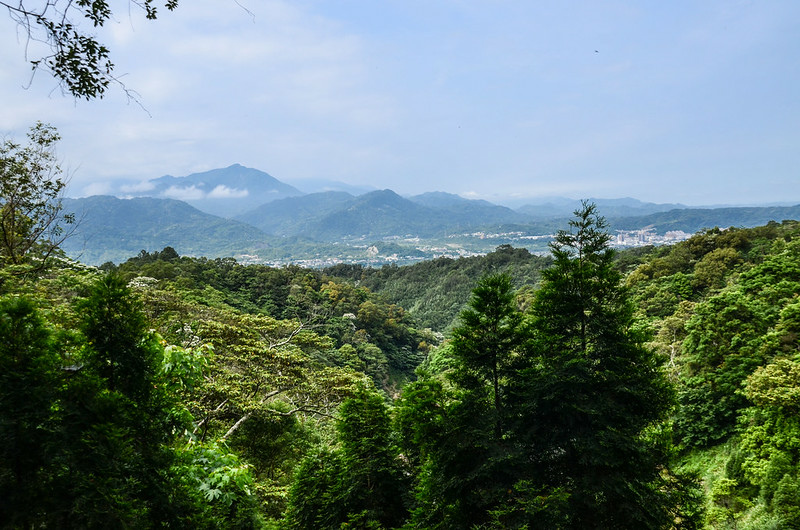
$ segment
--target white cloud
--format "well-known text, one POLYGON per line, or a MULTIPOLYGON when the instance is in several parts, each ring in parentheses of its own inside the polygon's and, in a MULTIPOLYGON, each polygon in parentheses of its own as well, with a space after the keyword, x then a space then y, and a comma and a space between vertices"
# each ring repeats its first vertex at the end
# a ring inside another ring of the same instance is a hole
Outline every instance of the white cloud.
POLYGON ((241 198, 246 197, 249 193, 247 189, 242 189, 230 188, 226 186, 222 185, 217 185, 206 197, 210 199, 231 198, 241 198))
POLYGON ((183 187, 171 186, 161 194, 165 197, 180 200, 194 200, 203 199, 206 194, 200 189, 193 185, 189 187, 183 187))
POLYGON ((108 195, 112 194, 112 190, 113 186, 110 182, 100 181, 91 183, 84 187, 82 189, 76 196, 81 197, 85 197, 97 195, 108 195))
POLYGON ((134 184, 123 185, 119 188, 124 193, 136 193, 149 191, 155 188, 155 184, 151 181, 142 181, 134 184))

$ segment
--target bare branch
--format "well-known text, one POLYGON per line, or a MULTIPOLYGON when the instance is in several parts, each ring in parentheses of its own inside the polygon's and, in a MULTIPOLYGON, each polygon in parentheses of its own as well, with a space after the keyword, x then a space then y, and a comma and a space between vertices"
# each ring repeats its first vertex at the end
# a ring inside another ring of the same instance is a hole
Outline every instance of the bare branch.
MULTIPOLYGON (((293 330, 287 338, 281 341, 274 343, 270 341, 269 349, 274 349, 282 347, 290 343, 305 327, 305 323, 301 322, 299 326, 293 330)), ((262 334, 262 338, 267 340, 270 338, 262 334)))
POLYGON ((250 418, 251 414, 247 413, 238 420, 226 433, 220 440, 224 441, 234 433, 246 420, 250 418))
POLYGON ((211 416, 221 411, 224 406, 228 403, 229 399, 227 398, 219 404, 216 408, 211 411, 207 413, 203 420, 202 420, 196 425, 193 431, 194 435, 201 427, 207 423, 211 416))

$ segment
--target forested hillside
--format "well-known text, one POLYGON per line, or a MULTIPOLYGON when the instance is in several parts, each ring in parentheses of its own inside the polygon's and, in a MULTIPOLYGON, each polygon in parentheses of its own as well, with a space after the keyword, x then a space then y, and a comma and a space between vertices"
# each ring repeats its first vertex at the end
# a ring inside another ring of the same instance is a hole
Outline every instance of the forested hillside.
POLYGON ((797 422, 800 356, 800 222, 786 221, 748 230, 710 230, 676 246, 656 250, 626 278, 641 315, 656 332, 651 345, 664 356, 671 378, 676 383, 678 404, 672 419, 675 444, 680 448, 680 468, 697 474, 705 490, 705 525, 709 528, 800 528, 800 426, 797 422))
POLYGON ((172 247, 142 252, 121 264, 92 268, 64 258, 58 245, 73 219, 62 215, 55 200, 62 182, 47 186, 24 174, 28 192, 3 195, 0 258, 0 526, 6 528, 482 528, 694 528, 727 529, 800 528, 800 299, 800 222, 786 221, 751 229, 708 230, 673 246, 614 253, 606 224, 593 205, 586 203, 555 237, 548 259, 506 245, 481 258, 435 260, 410 267, 339 266, 325 270, 238 264, 234 259, 181 257, 172 247))
POLYGON ((254 227, 245 224, 204 213, 181 201, 167 199, 139 198, 124 200, 108 196, 94 196, 82 199, 64 199, 63 204, 64 210, 74 214, 78 222, 71 237, 64 241, 62 248, 67 254, 85 263, 100 264, 106 261, 121 261, 137 253, 143 248, 162 248, 170 244, 181 248, 184 253, 216 257, 269 246, 276 241, 254 227))
POLYGON ((393 265, 375 268, 344 264, 324 269, 326 274, 350 280, 381 294, 409 311, 421 326, 444 332, 450 329, 456 322, 459 312, 466 306, 472 290, 479 279, 488 274, 510 274, 515 288, 529 290, 538 283, 541 271, 551 264, 551 258, 532 255, 525 249, 516 249, 503 244, 493 252, 486 255, 466 258, 439 258, 404 267, 393 265))

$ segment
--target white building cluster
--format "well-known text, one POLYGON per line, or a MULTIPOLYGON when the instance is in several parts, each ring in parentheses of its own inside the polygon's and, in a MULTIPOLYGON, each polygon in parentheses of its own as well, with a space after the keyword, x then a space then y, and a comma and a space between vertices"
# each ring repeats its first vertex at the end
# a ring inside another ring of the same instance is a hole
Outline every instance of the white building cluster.
POLYGON ((682 231, 669 231, 662 235, 657 235, 651 227, 650 229, 632 230, 628 231, 624 230, 617 230, 617 234, 613 241, 613 245, 617 247, 633 247, 649 245, 659 245, 670 244, 689 239, 693 235, 682 231))

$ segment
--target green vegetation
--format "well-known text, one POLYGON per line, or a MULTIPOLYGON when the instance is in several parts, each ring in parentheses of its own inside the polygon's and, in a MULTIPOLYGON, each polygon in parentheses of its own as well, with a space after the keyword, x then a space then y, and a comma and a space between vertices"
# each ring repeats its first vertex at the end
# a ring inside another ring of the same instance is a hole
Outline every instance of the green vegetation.
POLYGON ((398 412, 416 466, 417 488, 411 526, 423 528, 666 528, 688 508, 686 488, 668 469, 668 445, 660 434, 672 405, 672 389, 653 352, 643 346, 643 337, 633 326, 633 309, 619 283, 602 220, 597 217, 593 206, 584 206, 568 232, 560 232, 553 246, 555 264, 543 273, 544 280, 527 310, 522 312, 508 276, 489 276, 480 281, 452 336, 449 367, 441 372, 421 373, 422 378, 410 386, 398 412))
MULTIPOLYGON (((552 259, 503 245, 487 256, 375 269, 344 264, 324 270, 239 264, 233 259, 181 257, 171 246, 94 269, 61 258, 58 244, 37 228, 48 218, 62 220, 58 202, 49 209, 15 210, 12 234, 27 245, 24 254, 4 250, 0 271, 0 523, 5 528, 169 527, 186 528, 800 528, 800 222, 786 221, 749 229, 707 230, 678 245, 613 253, 604 220, 586 203, 551 245, 552 259)), ((29 178, 28 198, 45 198, 59 187, 29 178)), ((4 187, 2 207, 9 211, 10 196, 4 187)), ((27 176, 24 162, 9 174, 27 176)))
POLYGON ((449 330, 455 325, 460 311, 466 306, 473 288, 478 280, 486 274, 509 274, 515 287, 529 290, 539 282, 541 272, 551 264, 551 258, 533 255, 526 250, 514 248, 508 245, 501 245, 495 251, 483 256, 457 259, 439 258, 404 267, 393 265, 385 266, 379 269, 347 264, 327 268, 323 271, 329 275, 354 281, 359 285, 381 294, 408 310, 421 325, 439 331, 449 330))
POLYGON ((53 127, 38 122, 28 133, 29 144, 24 146, 7 139, 0 146, 0 265, 17 275, 43 269, 53 253, 58 254, 59 247, 70 233, 66 228, 74 223, 75 218, 73 214, 61 212, 61 201, 66 182, 61 169, 56 162, 55 146, 60 137, 53 127))
MULTIPOLYGON (((299 193, 265 173, 237 165, 178 178, 167 176, 149 181, 153 189, 145 192, 160 197, 169 186, 194 187, 209 193, 217 185, 249 190, 248 197, 189 199, 185 202, 147 196, 124 200, 106 195, 64 200, 65 210, 80 219, 73 236, 60 245, 67 255, 84 263, 98 265, 106 261, 120 263, 143 248, 156 249, 171 246, 182 255, 214 257, 233 256, 242 263, 295 264, 316 268, 345 263, 358 263, 375 268, 387 264, 407 265, 437 258, 483 255, 503 246, 520 247, 540 256, 548 254, 552 235, 569 222, 565 215, 550 210, 526 215, 487 202, 434 193, 405 199, 386 189, 354 197, 344 192, 327 192, 273 199, 299 193), (255 206, 259 207, 230 219, 217 218, 255 206)), ((691 233, 709 226, 755 226, 777 219, 800 217, 800 206, 748 208, 676 209, 646 217, 648 209, 609 205, 611 211, 635 216, 609 219, 609 230, 647 230, 647 241, 674 240, 663 236, 670 229, 691 233)), ((620 233, 627 244, 639 244, 639 239, 620 233)))
POLYGON ((708 230, 676 246, 651 251, 627 277, 640 314, 656 332, 651 345, 666 356, 668 368, 678 390, 678 406, 673 415, 674 437, 680 448, 677 460, 679 468, 698 474, 705 494, 704 528, 798 528, 797 501, 797 430, 793 397, 797 390, 796 369, 800 359, 800 348, 797 305, 800 294, 800 222, 785 221, 751 229, 708 230))

